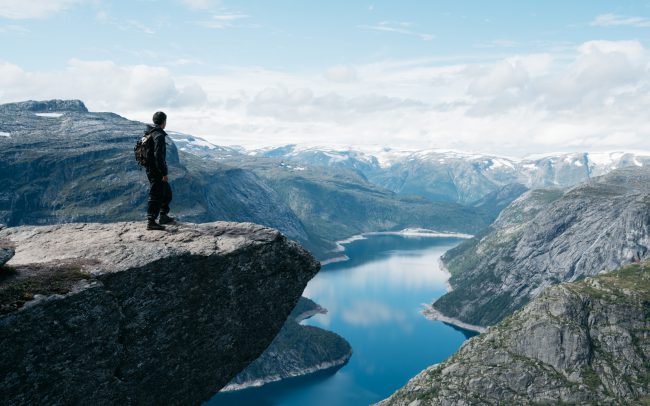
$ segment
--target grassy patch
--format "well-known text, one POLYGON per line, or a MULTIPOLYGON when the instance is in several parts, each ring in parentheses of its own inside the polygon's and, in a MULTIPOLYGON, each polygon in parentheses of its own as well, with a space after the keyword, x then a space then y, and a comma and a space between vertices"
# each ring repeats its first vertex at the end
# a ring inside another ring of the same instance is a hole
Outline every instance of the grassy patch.
POLYGON ((27 302, 33 299, 35 295, 67 294, 78 281, 90 279, 90 275, 82 270, 83 262, 75 261, 66 261, 20 267, 5 267, 0 270, 0 314, 8 314, 20 308, 27 302))

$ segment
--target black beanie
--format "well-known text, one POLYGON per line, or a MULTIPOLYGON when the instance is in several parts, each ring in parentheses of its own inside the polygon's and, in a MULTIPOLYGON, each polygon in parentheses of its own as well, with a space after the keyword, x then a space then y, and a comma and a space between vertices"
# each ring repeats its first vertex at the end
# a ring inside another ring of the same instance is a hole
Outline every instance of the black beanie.
POLYGON ((154 124, 159 126, 166 122, 167 116, 164 112, 160 111, 157 111, 153 116, 153 122, 154 124))

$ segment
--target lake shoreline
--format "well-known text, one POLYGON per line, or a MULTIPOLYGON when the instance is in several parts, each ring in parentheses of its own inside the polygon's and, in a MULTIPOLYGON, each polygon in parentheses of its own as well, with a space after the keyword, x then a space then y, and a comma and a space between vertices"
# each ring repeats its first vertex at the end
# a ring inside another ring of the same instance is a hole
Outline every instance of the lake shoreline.
MULTIPOLYGON (((467 323, 455 318, 447 316, 442 313, 433 307, 433 304, 425 304, 422 313, 427 319, 440 321, 467 330, 479 333, 486 332, 487 328, 482 326, 474 325, 467 323)), ((445 265, 441 256, 438 260, 439 269, 444 273, 447 278, 446 282, 447 293, 448 293, 454 290, 449 281, 451 274, 445 265)))
POLYGON ((398 231, 380 231, 363 233, 346 238, 335 242, 336 248, 331 252, 340 252, 342 255, 330 258, 320 261, 322 267, 329 264, 348 261, 350 258, 344 254, 345 250, 345 245, 349 244, 355 241, 363 240, 370 236, 393 235, 408 237, 439 238, 456 238, 469 239, 474 237, 473 235, 453 232, 440 232, 433 230, 421 228, 408 228, 398 231))
POLYGON ((269 376, 263 379, 259 379, 241 384, 230 384, 221 389, 220 392, 226 393, 230 393, 247 389, 260 387, 272 383, 284 381, 313 374, 313 373, 322 372, 340 367, 346 364, 352 356, 352 350, 350 352, 337 359, 320 363, 311 367, 290 373, 288 376, 277 375, 269 376))
POLYGON ((479 333, 484 333, 487 329, 486 327, 469 324, 462 321, 458 319, 446 316, 442 313, 436 309, 430 304, 424 304, 425 309, 421 312, 427 319, 439 321, 458 327, 462 329, 471 331, 479 333))

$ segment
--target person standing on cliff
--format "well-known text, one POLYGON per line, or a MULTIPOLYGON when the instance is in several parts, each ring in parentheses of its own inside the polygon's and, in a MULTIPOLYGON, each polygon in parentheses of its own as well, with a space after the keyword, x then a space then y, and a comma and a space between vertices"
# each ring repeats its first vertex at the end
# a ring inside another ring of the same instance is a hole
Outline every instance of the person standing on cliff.
POLYGON ((147 125, 144 135, 151 134, 153 147, 149 155, 151 158, 146 168, 147 175, 150 185, 147 214, 147 230, 165 230, 164 224, 173 222, 175 219, 168 215, 170 209, 169 205, 172 199, 172 191, 169 184, 168 173, 168 168, 166 160, 166 138, 167 134, 164 130, 166 126, 167 117, 164 112, 158 111, 153 116, 153 125, 147 125), (159 223, 155 222, 160 214, 159 223))

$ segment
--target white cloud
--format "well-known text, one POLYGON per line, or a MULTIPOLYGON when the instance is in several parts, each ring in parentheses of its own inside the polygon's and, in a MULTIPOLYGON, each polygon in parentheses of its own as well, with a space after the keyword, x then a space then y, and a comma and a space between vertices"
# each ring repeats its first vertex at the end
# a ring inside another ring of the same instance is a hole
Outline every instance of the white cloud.
POLYGON ((214 20, 223 21, 233 21, 248 18, 249 16, 245 14, 239 13, 231 13, 227 14, 220 14, 212 16, 213 21, 214 20))
POLYGON ((434 35, 427 33, 422 33, 414 31, 410 28, 413 24, 409 22, 399 22, 383 21, 375 25, 359 25, 358 28, 365 30, 385 32, 394 33, 411 36, 415 36, 425 41, 429 41, 434 39, 436 37, 434 35))
POLYGON ((332 67, 331 67, 325 71, 324 76, 327 79, 333 82, 344 83, 353 82, 358 80, 356 69, 350 65, 337 65, 332 67))
POLYGON ((609 13, 597 16, 589 25, 596 26, 624 26, 641 27, 645 28, 650 27, 650 19, 643 17, 639 17, 635 16, 631 17, 627 17, 609 13))
POLYGON ((210 9, 214 7, 219 4, 219 0, 181 0, 182 3, 188 7, 193 10, 205 10, 210 9))
POLYGON ((110 61, 87 61, 74 59, 69 61, 68 68, 64 71, 50 73, 28 72, 15 65, 7 63, 0 63, 0 100, 11 101, 31 99, 72 98, 85 100, 91 108, 103 111, 135 111, 145 108, 199 106, 205 102, 206 96, 203 90, 197 83, 189 81, 179 84, 166 68, 143 65, 119 66, 110 61))
POLYGON ((469 92, 476 95, 491 95, 511 90, 519 90, 528 83, 529 79, 528 73, 524 66, 516 60, 505 60, 496 64, 489 69, 486 74, 475 79, 469 86, 469 92))
POLYGON ((242 19, 249 18, 249 16, 245 14, 239 13, 226 13, 224 14, 220 14, 214 15, 208 20, 204 20, 195 22, 196 25, 211 29, 222 29, 229 28, 233 26, 233 22, 242 19))
POLYGON ((173 117, 173 129, 203 137, 216 144, 239 144, 253 147, 293 143, 317 145, 348 145, 362 147, 388 146, 413 149, 432 147, 520 156, 559 150, 638 149, 650 134, 650 120, 646 112, 650 110, 650 55, 638 41, 589 41, 558 53, 518 54, 486 61, 464 61, 433 58, 384 62, 365 65, 347 65, 301 74, 247 67, 221 67, 218 72, 207 75, 188 76, 173 74, 173 64, 166 67, 141 65, 121 66, 109 61, 71 61, 67 70, 50 73, 27 71, 15 65, 0 62, 0 101, 5 102, 29 99, 82 98, 91 109, 116 112, 131 118, 149 120, 152 108, 168 106, 173 117))
POLYGON ((83 3, 85 0, 2 0, 0 3, 0 17, 11 19, 20 19, 43 18, 55 13, 79 4, 83 3))

